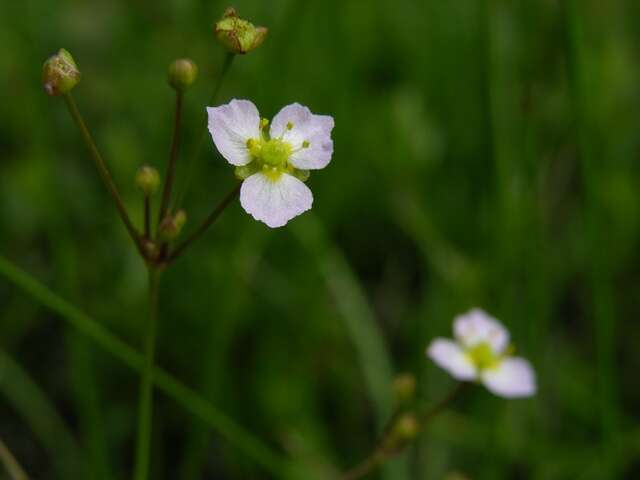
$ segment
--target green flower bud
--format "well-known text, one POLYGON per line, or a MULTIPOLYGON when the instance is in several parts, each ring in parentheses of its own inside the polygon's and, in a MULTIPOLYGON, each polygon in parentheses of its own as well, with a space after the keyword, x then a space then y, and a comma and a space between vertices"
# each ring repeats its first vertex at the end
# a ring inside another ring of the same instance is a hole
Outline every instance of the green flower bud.
POLYGON ((399 416, 390 427, 388 433, 383 440, 382 448, 387 454, 394 455, 398 453, 404 449, 408 443, 418 435, 420 428, 418 420, 413 413, 404 413, 399 416))
POLYGON ((60 49, 58 53, 52 56, 45 61, 42 72, 42 81, 46 93, 52 96, 57 96, 67 94, 77 85, 80 80, 81 74, 71 54, 66 49, 60 49))
POLYGON ((198 73, 198 67, 191 59, 177 59, 169 66, 169 83, 177 92, 183 92, 191 86, 196 80, 198 73))
POLYGON ((413 414, 407 413, 399 417, 394 426, 394 434, 397 435, 397 438, 404 441, 410 440, 416 437, 419 432, 419 426, 418 422, 416 418, 413 414))
POLYGON ((160 252, 158 245, 154 242, 150 240, 146 240, 142 245, 147 258, 151 260, 157 260, 159 256, 160 252))
POLYGON ((238 54, 245 54, 256 48, 262 44, 268 32, 266 27, 257 27, 248 21, 238 17, 234 8, 228 8, 225 12, 222 19, 215 24, 215 34, 217 38, 231 53, 238 54))
POLYGON ((406 403, 412 400, 415 394, 416 388, 416 380, 413 374, 409 373, 403 373, 395 377, 393 384, 393 391, 396 402, 400 404, 406 403))
POLYGON ((186 222, 187 218, 186 214, 184 210, 180 210, 173 215, 168 215, 162 222, 160 226, 160 234, 163 239, 168 241, 173 240, 179 236, 186 222))
POLYGON ((146 165, 142 165, 138 170, 136 174, 135 181, 137 186, 143 191, 145 195, 150 196, 154 194, 158 190, 160 183, 160 176, 156 168, 146 165))

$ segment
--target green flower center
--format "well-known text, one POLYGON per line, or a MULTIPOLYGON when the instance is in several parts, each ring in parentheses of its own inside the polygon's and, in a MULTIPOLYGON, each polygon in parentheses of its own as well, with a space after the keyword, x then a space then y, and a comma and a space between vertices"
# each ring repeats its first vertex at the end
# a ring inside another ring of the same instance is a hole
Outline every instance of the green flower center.
POLYGON ((275 167, 280 167, 285 166, 291 153, 291 147, 288 143, 276 138, 273 138, 263 143, 261 150, 259 155, 264 163, 267 165, 275 167))
POLYGON ((486 342, 482 342, 466 350, 467 355, 476 367, 480 370, 490 369, 495 367, 500 363, 501 357, 495 354, 490 344, 486 342))
MULTIPOLYGON (((246 142, 246 146, 251 156, 251 162, 247 165, 236 167, 235 173, 238 178, 243 180, 257 172, 261 172, 273 181, 277 181, 283 173, 290 174, 304 182, 309 178, 309 171, 297 169, 289 163, 289 158, 295 151, 290 143, 286 142, 279 138, 269 138, 267 134, 261 138, 254 138, 250 139, 246 142)), ((303 142, 302 148, 308 148, 308 142, 303 142)), ((262 122, 264 123, 264 127, 269 122, 262 122)))

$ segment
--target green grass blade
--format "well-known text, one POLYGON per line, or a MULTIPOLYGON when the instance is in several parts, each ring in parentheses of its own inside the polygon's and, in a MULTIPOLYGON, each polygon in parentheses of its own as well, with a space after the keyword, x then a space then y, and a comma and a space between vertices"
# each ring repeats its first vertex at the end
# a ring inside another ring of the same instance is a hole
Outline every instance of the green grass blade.
MULTIPOLYGON (((199 418, 258 464, 278 477, 283 478, 288 475, 288 463, 256 437, 224 414, 183 383, 161 369, 154 368, 154 381, 157 387, 192 414, 199 418)), ((58 314, 81 332, 89 337, 119 360, 137 372, 142 370, 143 359, 141 355, 94 320, 74 306, 58 296, 35 279, 15 266, 5 258, 0 256, 0 274, 12 283, 20 288, 41 304, 58 314)))
POLYGON ((82 478, 80 461, 83 457, 79 446, 62 419, 46 395, 23 368, 9 355, 4 350, 0 349, 0 392, 29 425, 34 434, 49 454, 58 478, 62 479, 77 478, 82 478))

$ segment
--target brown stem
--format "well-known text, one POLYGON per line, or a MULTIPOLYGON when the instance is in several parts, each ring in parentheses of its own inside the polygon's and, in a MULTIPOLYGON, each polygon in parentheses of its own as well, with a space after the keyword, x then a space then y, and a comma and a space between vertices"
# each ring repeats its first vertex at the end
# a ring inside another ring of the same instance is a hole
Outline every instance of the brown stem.
POLYGON ((82 137, 89 150, 97 169, 115 204, 119 214, 129 234, 141 255, 144 256, 140 240, 140 235, 133 225, 125 208, 124 203, 101 155, 70 93, 64 95, 65 102, 73 119, 80 131, 82 137))
POLYGON ((176 101, 173 133, 170 157, 168 162, 164 185, 162 198, 158 216, 158 227, 164 219, 168 211, 175 174, 175 170, 179 145, 180 135, 180 128, 182 113, 183 96, 182 92, 176 92, 176 101))
POLYGON ((359 464, 349 470, 343 474, 340 478, 340 480, 355 480, 365 476, 370 473, 375 469, 384 461, 384 457, 376 452, 368 457, 359 464))
MULTIPOLYGON (((367 475, 391 458, 402 452, 408 443, 399 443, 393 442, 390 436, 393 432, 394 423, 399 415, 393 415, 384 431, 382 438, 372 452, 361 462, 344 473, 338 478, 341 480, 355 480, 363 477, 367 475), (389 444, 393 444, 393 448, 389 448, 389 444)), ((466 383, 458 383, 443 399, 420 414, 418 418, 418 428, 419 432, 423 432, 429 421, 447 408, 450 404, 456 400, 465 388, 466 383)))
POLYGON ((204 221, 199 228, 175 248, 175 250, 168 256, 167 263, 174 261, 177 257, 183 253, 185 249, 206 232, 211 225, 216 221, 225 209, 238 195, 240 191, 241 183, 238 183, 234 188, 214 209, 204 221))
POLYGON ((420 431, 423 431, 429 421, 440 413, 456 400, 467 387, 469 383, 459 382, 444 398, 421 414, 419 420, 420 431))
POLYGON ((144 199, 144 238, 148 241, 151 237, 151 201, 149 195, 145 194, 144 199))

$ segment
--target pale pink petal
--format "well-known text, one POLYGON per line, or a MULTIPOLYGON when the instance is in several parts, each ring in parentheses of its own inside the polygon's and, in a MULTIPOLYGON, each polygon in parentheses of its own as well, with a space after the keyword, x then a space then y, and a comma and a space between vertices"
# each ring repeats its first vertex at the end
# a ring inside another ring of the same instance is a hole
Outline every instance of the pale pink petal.
POLYGON ((330 116, 313 114, 307 107, 294 103, 283 108, 273 119, 270 130, 270 137, 275 138, 280 138, 290 144, 294 151, 288 160, 295 168, 307 170, 324 168, 330 162, 333 152, 333 142, 331 138, 331 133, 334 126, 334 119, 330 116))
POLYGON ((477 378, 477 370, 471 361, 457 343, 446 339, 436 338, 431 343, 427 349, 427 355, 439 366, 444 369, 454 377, 459 380, 472 380, 477 378))
POLYGON ((457 316, 454 320, 454 335, 457 340, 467 348, 472 347, 484 342, 488 343, 496 354, 502 353, 508 345, 509 341, 509 333, 500 322, 480 309, 476 308, 464 314, 457 316))
POLYGON ((283 226, 290 220, 311 208, 313 200, 312 192, 303 182, 288 174, 281 174, 274 180, 269 176, 262 173, 256 173, 245 180, 241 186, 240 201, 243 208, 256 219, 263 222, 272 228, 283 226))
POLYGON ((250 163, 251 159, 247 146, 248 139, 260 139, 260 120, 259 113, 255 105, 250 101, 233 99, 230 103, 217 107, 207 107, 208 117, 208 128, 216 147, 222 156, 232 165, 241 166, 250 163))
POLYGON ((481 380, 486 387, 493 393, 499 396, 510 398, 526 397, 534 395, 537 390, 534 370, 528 361, 522 358, 506 358, 500 362, 498 366, 486 370, 481 373, 481 380))

